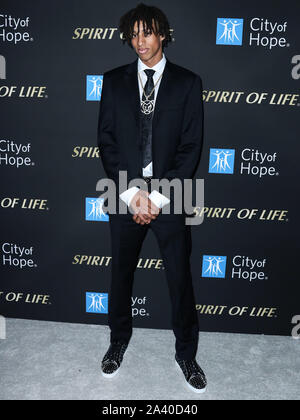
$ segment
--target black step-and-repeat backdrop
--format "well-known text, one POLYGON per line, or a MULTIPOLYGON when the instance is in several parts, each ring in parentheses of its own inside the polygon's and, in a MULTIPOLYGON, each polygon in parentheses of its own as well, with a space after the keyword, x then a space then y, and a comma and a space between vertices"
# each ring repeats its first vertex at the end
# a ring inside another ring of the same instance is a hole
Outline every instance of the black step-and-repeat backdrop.
MULTIPOLYGON (((173 43, 164 51, 168 59, 199 74, 203 80, 205 119, 203 153, 196 177, 205 182, 205 208, 195 208, 198 217, 204 216, 203 224, 192 226, 193 248, 191 262, 199 323, 201 331, 213 331, 291 335, 293 316, 300 313, 300 288, 298 262, 299 238, 299 164, 300 44, 299 31, 300 3, 296 1, 236 1, 161 0, 146 3, 159 6, 168 16, 172 30, 173 43)), ((103 72, 135 60, 135 52, 122 43, 118 27, 119 17, 138 3, 126 0, 1 1, 0 8, 0 98, 1 106, 0 151, 1 190, 0 198, 1 248, 0 314, 6 317, 99 324, 107 324, 108 300, 112 260, 108 216, 102 212, 96 182, 105 176, 97 143, 97 127, 103 72)), ((155 236, 149 231, 142 248, 135 275, 132 309, 135 327, 171 329, 170 304, 163 263, 155 236)))

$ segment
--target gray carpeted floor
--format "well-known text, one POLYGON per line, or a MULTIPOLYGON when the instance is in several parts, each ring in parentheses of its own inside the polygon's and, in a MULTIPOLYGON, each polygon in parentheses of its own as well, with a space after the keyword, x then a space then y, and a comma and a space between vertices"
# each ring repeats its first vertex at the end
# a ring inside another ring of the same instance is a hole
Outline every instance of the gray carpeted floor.
POLYGON ((131 400, 147 400, 242 399, 300 399, 300 342, 289 337, 212 333, 200 333, 200 339, 197 360, 207 375, 208 387, 205 394, 197 395, 185 387, 182 373, 176 370, 174 360, 174 336, 172 331, 143 329, 135 329, 120 370, 114 378, 106 379, 100 373, 100 362, 109 345, 109 328, 105 326, 86 325, 12 319, 7 319, 6 340, 0 340, 0 399, 44 399, 131 400))

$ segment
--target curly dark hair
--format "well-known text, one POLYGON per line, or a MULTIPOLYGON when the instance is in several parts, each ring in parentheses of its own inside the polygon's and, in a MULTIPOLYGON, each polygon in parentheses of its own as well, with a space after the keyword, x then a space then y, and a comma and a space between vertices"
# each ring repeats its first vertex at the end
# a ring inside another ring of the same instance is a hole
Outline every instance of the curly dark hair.
POLYGON ((119 25, 119 29, 122 36, 122 40, 123 44, 127 43, 131 48, 133 48, 131 44, 132 35, 135 22, 143 21, 143 25, 144 31, 150 32, 154 31, 155 35, 159 34, 165 37, 162 42, 162 50, 167 46, 169 42, 172 42, 172 38, 170 34, 170 28, 168 20, 165 14, 158 8, 154 6, 150 6, 140 3, 135 8, 130 10, 120 18, 119 25), (152 18, 154 21, 154 27, 152 27, 152 18))

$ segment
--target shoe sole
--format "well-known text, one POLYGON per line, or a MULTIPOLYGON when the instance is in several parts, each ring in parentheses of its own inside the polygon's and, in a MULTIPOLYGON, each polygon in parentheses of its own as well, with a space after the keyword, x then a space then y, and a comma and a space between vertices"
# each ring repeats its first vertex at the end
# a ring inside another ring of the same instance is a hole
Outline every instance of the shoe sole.
POLYGON ((180 371, 184 378, 185 384, 188 389, 194 391, 192 392, 198 393, 200 394, 205 393, 207 387, 206 387, 202 389, 198 389, 191 386, 187 381, 183 373, 181 368, 175 358, 175 365, 177 369, 178 370, 180 371))
POLYGON ((120 369, 120 366, 117 370, 110 374, 104 373, 101 369, 101 373, 103 377, 108 378, 114 378, 112 377, 116 376, 120 369))

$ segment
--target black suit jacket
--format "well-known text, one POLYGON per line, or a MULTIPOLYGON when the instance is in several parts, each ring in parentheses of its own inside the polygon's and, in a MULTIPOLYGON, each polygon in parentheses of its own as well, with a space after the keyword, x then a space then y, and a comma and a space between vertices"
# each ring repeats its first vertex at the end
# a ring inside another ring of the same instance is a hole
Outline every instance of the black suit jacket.
MULTIPOLYGON (((203 139, 203 116, 202 83, 201 78, 193 72, 175 64, 166 59, 166 63, 156 99, 152 123, 152 143, 153 177, 159 179, 165 178, 169 180, 178 178, 182 181, 186 179, 193 179, 200 159, 203 139)), ((135 178, 142 178, 142 155, 139 112, 140 100, 137 72, 137 58, 133 63, 124 65, 104 73, 98 124, 98 144, 103 165, 107 177, 115 181, 118 195, 124 191, 119 188, 118 178, 120 170, 127 170, 128 182, 135 178)), ((166 194, 172 202, 174 198, 172 188, 170 194, 166 194)))

